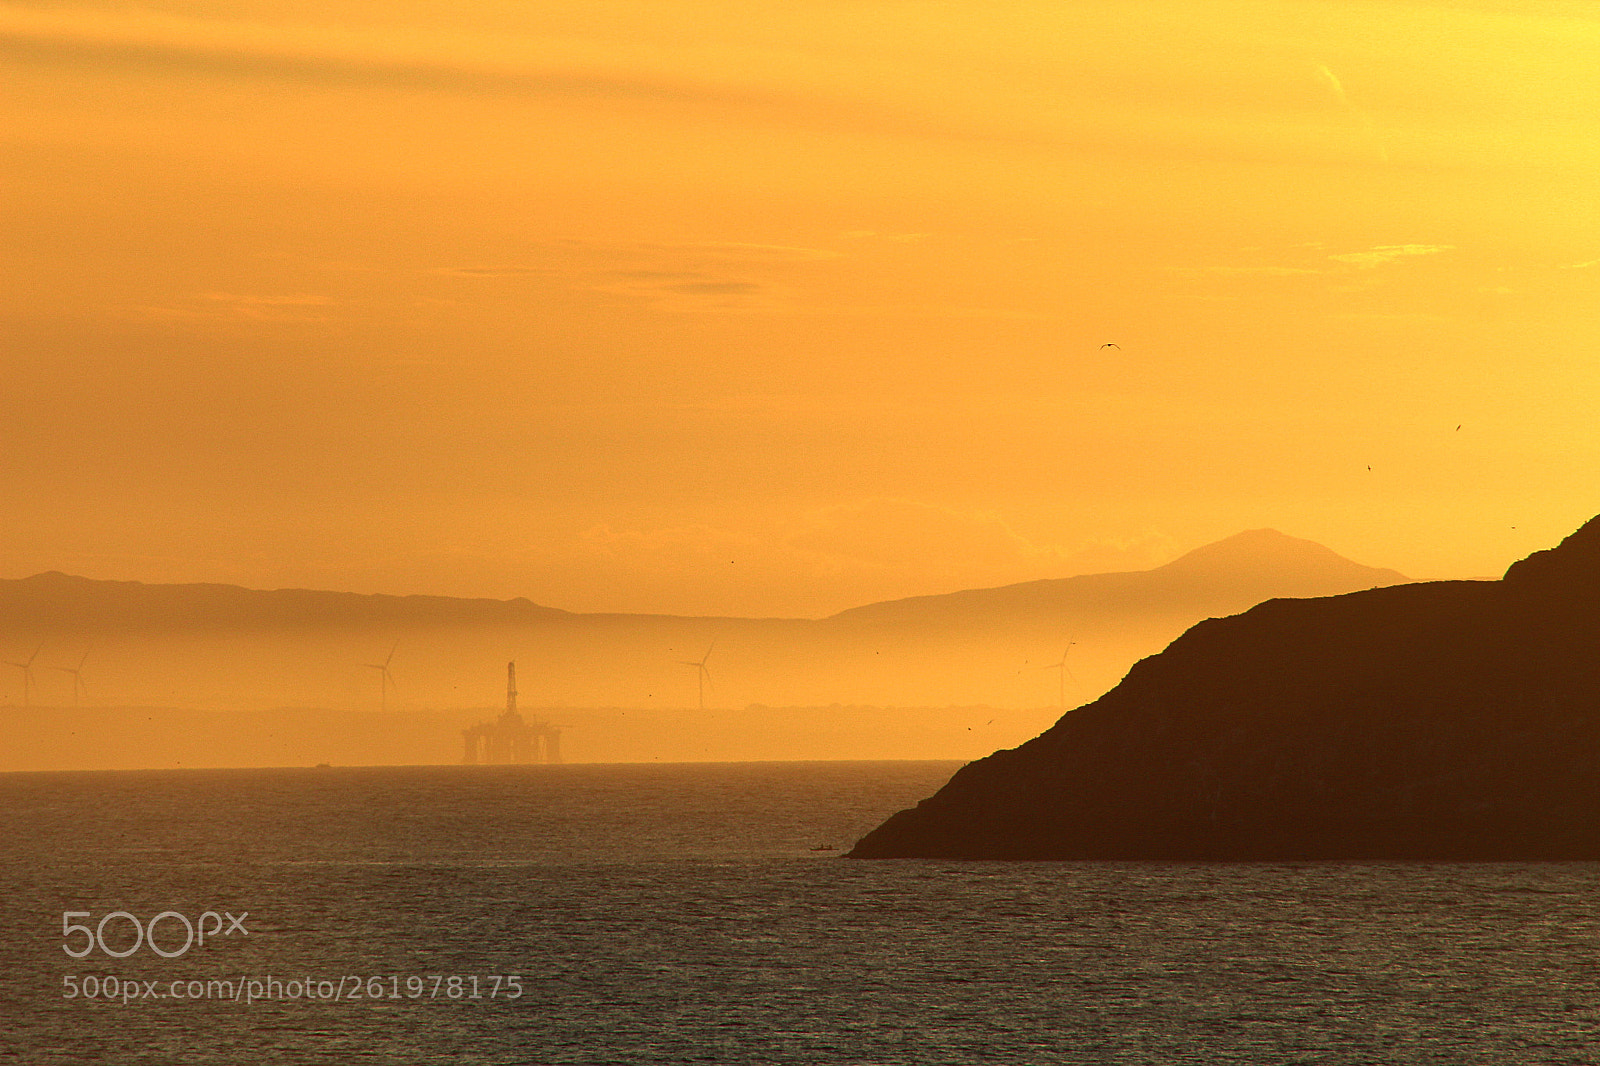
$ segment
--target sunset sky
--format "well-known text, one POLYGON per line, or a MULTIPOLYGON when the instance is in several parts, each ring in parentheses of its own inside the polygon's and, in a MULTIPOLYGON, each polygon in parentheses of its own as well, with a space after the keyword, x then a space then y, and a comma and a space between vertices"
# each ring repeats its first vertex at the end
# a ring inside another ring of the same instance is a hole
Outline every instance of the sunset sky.
POLYGON ((58 569, 92 577, 527 598, 566 609, 816 616, 876 599, 1159 564, 1198 544, 1264 525, 1420 578, 1491 576, 1600 511, 1600 14, 1593 3, 1165 2, 546 0, 154 0, 140 3, 0 3, 3 360, 0 364, 0 578, 58 569))

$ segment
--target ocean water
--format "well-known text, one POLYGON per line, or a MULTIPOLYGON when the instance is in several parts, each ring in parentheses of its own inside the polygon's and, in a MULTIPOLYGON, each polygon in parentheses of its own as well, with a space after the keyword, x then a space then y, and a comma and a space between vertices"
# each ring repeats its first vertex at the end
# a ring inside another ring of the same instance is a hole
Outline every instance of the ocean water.
POLYGON ((1600 1060, 1600 867, 1591 864, 1507 865, 969 863, 843 860, 840 852, 889 813, 935 790, 955 763, 763 764, 121 772, 1 775, 0 1060, 28 1063, 720 1063, 961 1064, 1000 1063, 1591 1063, 1600 1060))

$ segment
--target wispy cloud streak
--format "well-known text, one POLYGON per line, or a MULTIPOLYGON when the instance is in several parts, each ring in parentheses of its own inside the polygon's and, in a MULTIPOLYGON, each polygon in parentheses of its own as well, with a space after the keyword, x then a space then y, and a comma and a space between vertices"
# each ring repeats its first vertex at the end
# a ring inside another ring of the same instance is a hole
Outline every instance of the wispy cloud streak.
POLYGON ((1452 245, 1412 244, 1378 246, 1366 251, 1331 255, 1330 260, 1349 264, 1362 268, 1372 268, 1386 264, 1402 258, 1437 254, 1454 249, 1452 245))
POLYGON ((769 106, 792 103, 777 94, 745 88, 581 71, 514 69, 348 53, 296 51, 269 46, 257 47, 190 41, 37 32, 0 27, 0 55, 14 63, 132 69, 151 72, 188 73, 231 78, 259 78, 328 86, 379 85, 397 89, 571 97, 576 96, 642 99, 668 103, 710 103, 738 107, 769 106))
POLYGON ((1328 85, 1335 96, 1346 109, 1360 120, 1378 153, 1380 160, 1386 164, 1390 161, 1387 149, 1369 112, 1353 103, 1349 97, 1340 78, 1326 64, 1317 64, 1317 72, 1328 85))

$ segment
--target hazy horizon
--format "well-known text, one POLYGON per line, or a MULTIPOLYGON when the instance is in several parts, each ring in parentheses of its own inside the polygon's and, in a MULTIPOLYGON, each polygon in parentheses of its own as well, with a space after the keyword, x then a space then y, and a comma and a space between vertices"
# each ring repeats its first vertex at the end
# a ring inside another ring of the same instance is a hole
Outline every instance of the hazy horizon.
MULTIPOLYGON (((1238 531, 1217 541, 1177 548, 1146 565, 1100 570, 1081 570, 1022 578, 997 585, 970 587, 931 586, 887 599, 858 603, 821 615, 686 615, 638 610, 580 611, 524 593, 499 597, 454 596, 449 594, 386 589, 378 590, 299 586, 257 587, 228 582, 175 582, 153 581, 127 576, 99 576, 52 567, 27 573, 0 574, 0 581, 23 581, 55 574, 98 582, 128 582, 147 585, 175 584, 222 585, 263 592, 323 592, 361 596, 408 597, 436 597, 454 599, 488 599, 503 602, 526 601, 538 607, 549 608, 572 614, 607 614, 675 617, 805 620, 822 620, 862 608, 906 600, 923 599, 970 591, 982 591, 1032 583, 1106 574, 1140 573, 1159 569, 1204 549, 1261 534, 1308 543, 1347 560, 1348 556, 1312 541, 1268 527, 1238 531)), ((1492 579, 1493 575, 1476 575, 1472 577, 1434 578, 1439 579, 1492 579)), ((1372 564, 1375 569, 1396 569, 1378 564, 1372 564)))
POLYGON ((350 711, 478 706, 495 701, 507 661, 520 661, 524 706, 630 707, 660 711, 676 707, 1046 707, 1084 701, 1115 684, 1128 667, 1206 617, 1238 613, 1267 598, 1337 594, 1408 580, 1396 571, 1363 566, 1311 541, 1256 529, 1190 550, 1171 563, 1149 570, 1086 575, 867 604, 821 619, 572 614, 528 602, 365 596, 334 592, 103 582, 66 576, 0 581, 0 615, 7 623, 0 658, 0 702, 217 708, 327 707, 350 711))

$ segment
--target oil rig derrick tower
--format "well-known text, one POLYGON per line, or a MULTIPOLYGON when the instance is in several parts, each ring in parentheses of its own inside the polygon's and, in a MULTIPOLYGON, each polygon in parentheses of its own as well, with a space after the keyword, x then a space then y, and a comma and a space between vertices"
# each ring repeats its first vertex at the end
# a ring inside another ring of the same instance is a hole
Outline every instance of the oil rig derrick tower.
POLYGON ((507 691, 505 711, 494 722, 483 722, 463 730, 465 764, 552 764, 561 762, 559 728, 551 724, 525 720, 518 711, 515 666, 514 661, 507 664, 507 691))

